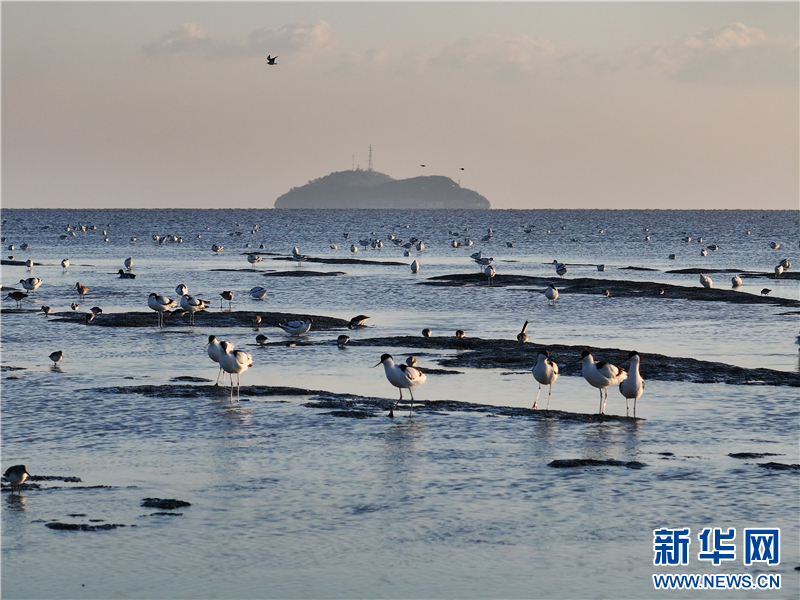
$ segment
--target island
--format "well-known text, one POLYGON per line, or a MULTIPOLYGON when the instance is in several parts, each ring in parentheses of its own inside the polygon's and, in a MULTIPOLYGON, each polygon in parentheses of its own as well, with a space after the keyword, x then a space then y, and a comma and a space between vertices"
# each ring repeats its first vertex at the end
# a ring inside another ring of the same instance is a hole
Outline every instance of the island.
POLYGON ((371 209, 490 209, 490 202, 481 194, 463 187, 448 177, 440 176, 422 176, 399 180, 394 179, 388 175, 372 170, 355 169, 337 172, 315 179, 300 187, 295 187, 278 198, 274 204, 275 208, 287 208, 306 209, 310 208, 331 209, 348 208, 371 209))

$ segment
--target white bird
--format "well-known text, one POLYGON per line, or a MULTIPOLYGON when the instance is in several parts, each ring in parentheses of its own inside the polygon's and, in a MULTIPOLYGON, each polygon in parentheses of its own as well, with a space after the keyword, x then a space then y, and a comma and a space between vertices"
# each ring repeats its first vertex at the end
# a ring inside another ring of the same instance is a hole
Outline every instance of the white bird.
POLYGON ((61 265, 64 271, 65 272, 66 272, 70 264, 70 263, 69 259, 66 259, 66 258, 61 261, 61 265))
POLYGON ((702 273, 701 272, 699 279, 703 287, 709 289, 713 287, 713 283, 710 277, 702 273))
POLYGON ((639 372, 640 358, 638 352, 632 351, 629 355, 628 360, 630 360, 631 365, 628 373, 628 377, 619 384, 620 393, 626 398, 626 415, 629 409, 628 403, 629 399, 634 399, 634 417, 636 417, 636 401, 643 394, 645 383, 639 372))
POLYGON ((35 290, 42 285, 42 279, 33 277, 26 279, 21 279, 20 282, 24 289, 30 292, 32 296, 35 296, 35 290))
POLYGON ((49 355, 49 359, 54 362, 54 366, 55 368, 57 362, 61 361, 63 357, 63 351, 59 350, 59 351, 54 352, 49 355))
POLYGON ((732 287, 741 287, 742 285, 742 280, 738 275, 734 275, 731 279, 732 285, 732 287))
POLYGON ((549 305, 554 305, 559 293, 556 287, 549 283, 544 293, 547 299, 549 305))
POLYGON ((411 263, 410 268, 412 272, 413 273, 417 273, 419 270, 420 266, 417 260, 415 260, 411 263))
POLYGON ((124 265, 126 269, 130 271, 132 267, 132 257, 129 257, 124 260, 124 265))
POLYGON ((516 337, 518 342, 523 344, 527 342, 529 338, 528 334, 526 332, 529 322, 526 320, 520 333, 518 333, 516 337))
MULTIPOLYGON (((207 344, 206 345, 208 357, 213 361, 219 364, 220 360, 221 349, 219 340, 213 335, 209 335, 207 344)), ((221 366, 219 366, 218 374, 215 386, 219 385, 219 378, 223 370, 221 366)))
POLYGON ((248 261, 252 266, 255 271, 255 264, 262 261, 262 257, 258 255, 252 254, 248 254, 247 259, 248 261))
POLYGON ((305 321, 290 321, 285 324, 278 324, 279 327, 291 335, 301 335, 307 333, 311 329, 312 321, 313 320, 309 319, 305 321))
POLYGON ((547 409, 549 410, 549 404, 552 391, 552 385, 558 377, 559 371, 558 365, 549 358, 549 351, 543 349, 538 355, 537 363, 532 370, 533 376, 538 383, 539 381, 539 387, 533 407, 533 409, 537 409, 538 398, 541 391, 542 385, 548 385, 549 389, 547 409))
POLYGON ((421 241, 417 243, 416 248, 418 251, 422 251, 425 247, 425 244, 421 241))
POLYGON ((178 284, 175 289, 176 293, 179 297, 181 296, 188 295, 188 287, 184 284, 178 284))
POLYGON ((260 300, 264 298, 267 293, 267 289, 259 286, 251 288, 250 292, 251 298, 260 300))
POLYGON ((187 295, 183 295, 180 300, 180 305, 185 311, 189 313, 190 326, 194 326, 194 315, 196 312, 203 311, 211 302, 196 298, 187 295))
POLYGON ((157 311, 158 315, 158 327, 163 329, 164 319, 164 313, 169 310, 176 307, 179 303, 177 301, 155 293, 151 293, 148 298, 148 306, 153 310, 157 311))
POLYGON ((487 276, 488 280, 488 285, 491 286, 493 285, 493 279, 497 273, 492 265, 488 265, 484 270, 484 274, 487 276))
POLYGON ((774 270, 776 279, 777 277, 778 279, 783 272, 784 268, 782 265, 777 265, 774 270))
POLYGON ((29 270, 31 270, 34 265, 33 261, 31 259, 27 259, 25 263, 29 270))
POLYGON ((393 410, 402 399, 402 389, 408 389, 411 396, 411 405, 409 415, 410 417, 413 411, 413 403, 414 399, 412 389, 426 381, 427 376, 419 370, 406 364, 402 364, 396 365, 391 355, 387 354, 383 354, 380 361, 375 367, 383 364, 388 382, 400 390, 400 399, 390 408, 389 417, 394 417, 393 410))
POLYGON ((605 390, 605 399, 607 403, 608 388, 621 382, 628 375, 625 371, 615 365, 601 361, 595 362, 592 354, 588 351, 583 351, 581 356, 582 368, 582 374, 588 383, 600 390, 600 408, 599 413, 604 414, 605 407, 603 390, 605 390))
POLYGON ((554 266, 557 274, 562 277, 567 273, 567 269, 563 262, 561 263, 554 259, 553 264, 554 266))
POLYGON ((220 352, 219 363, 221 368, 230 374, 231 388, 231 395, 230 399, 232 403, 232 375, 237 373, 237 401, 239 400, 240 394, 240 374, 247 370, 253 363, 252 358, 248 353, 238 350, 234 350, 233 344, 223 340, 220 344, 220 352))

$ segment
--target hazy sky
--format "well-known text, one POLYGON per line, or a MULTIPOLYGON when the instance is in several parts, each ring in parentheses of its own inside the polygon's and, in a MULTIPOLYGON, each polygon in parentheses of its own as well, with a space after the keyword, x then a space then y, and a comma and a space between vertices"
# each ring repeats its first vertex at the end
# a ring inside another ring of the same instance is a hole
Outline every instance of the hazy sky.
POLYGON ((795 2, 622 3, 334 2, 136 2, 2 2, 2 207, 271 207, 278 196, 315 178, 356 165, 366 169, 370 144, 375 169, 397 178, 435 174, 448 176, 486 196, 495 208, 798 208, 800 172, 798 57, 799 4, 795 2), (277 66, 266 65, 266 54, 278 55, 277 66))

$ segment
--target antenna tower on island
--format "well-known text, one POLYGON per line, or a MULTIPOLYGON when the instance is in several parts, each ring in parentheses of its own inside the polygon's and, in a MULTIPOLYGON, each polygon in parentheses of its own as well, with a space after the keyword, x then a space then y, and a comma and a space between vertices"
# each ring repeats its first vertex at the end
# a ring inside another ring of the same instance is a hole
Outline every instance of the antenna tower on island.
POLYGON ((372 149, 370 144, 369 149, 368 169, 368 171, 372 172, 373 170, 372 153, 372 149))

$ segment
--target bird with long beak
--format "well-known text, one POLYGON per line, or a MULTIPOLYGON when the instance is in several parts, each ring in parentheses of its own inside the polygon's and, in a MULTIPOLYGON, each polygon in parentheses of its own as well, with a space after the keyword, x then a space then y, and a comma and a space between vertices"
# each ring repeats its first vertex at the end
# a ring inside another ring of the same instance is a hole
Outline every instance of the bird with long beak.
POLYGON ((416 368, 405 364, 396 365, 391 355, 387 354, 383 354, 379 363, 373 366, 373 368, 383 364, 388 382, 400 390, 400 398, 389 410, 389 417, 394 418, 393 411, 403 399, 402 390, 407 388, 411 396, 411 403, 409 417, 412 417, 414 399, 412 389, 426 381, 427 376, 416 368))
POLYGON ((634 417, 636 417, 636 401, 643 394, 645 383, 639 372, 640 360, 639 354, 635 351, 631 351, 627 359, 622 363, 630 361, 630 368, 628 372, 628 377, 619 384, 620 393, 626 398, 626 415, 629 410, 628 400, 634 399, 634 417))
POLYGON ((529 322, 526 320, 520 333, 517 334, 517 341, 521 344, 525 343, 530 339, 526 332, 529 322))

